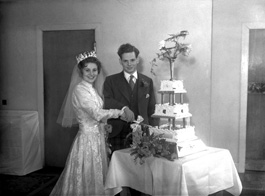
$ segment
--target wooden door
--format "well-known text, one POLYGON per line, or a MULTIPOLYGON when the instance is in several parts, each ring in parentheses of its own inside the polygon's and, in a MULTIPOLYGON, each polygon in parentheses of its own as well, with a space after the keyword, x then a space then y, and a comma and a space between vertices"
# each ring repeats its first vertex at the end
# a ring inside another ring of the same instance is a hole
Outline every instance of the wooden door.
POLYGON ((265 171, 265 41, 265 29, 254 29, 250 30, 249 39, 249 57, 248 80, 248 90, 247 113, 247 121, 246 144, 246 164, 245 169, 248 170, 265 171))
POLYGON ((76 63, 75 57, 80 53, 86 51, 90 51, 94 48, 95 38, 95 29, 89 30, 71 30, 49 31, 45 31, 43 34, 43 55, 44 89, 44 133, 45 165, 50 166, 63 167, 73 140, 79 127, 69 128, 64 128, 57 124, 56 121, 70 82, 72 71, 76 63))

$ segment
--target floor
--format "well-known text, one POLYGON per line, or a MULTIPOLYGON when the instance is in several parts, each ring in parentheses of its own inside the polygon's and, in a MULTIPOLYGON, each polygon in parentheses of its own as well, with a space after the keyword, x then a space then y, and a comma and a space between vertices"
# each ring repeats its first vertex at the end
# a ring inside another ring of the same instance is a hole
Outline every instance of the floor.
POLYGON ((243 190, 241 195, 239 196, 265 196, 265 172, 263 171, 250 171, 246 170, 244 174, 239 174, 243 186, 243 190))
MULTIPOLYGON (((243 174, 239 174, 243 186, 243 190, 240 196, 265 196, 265 172, 249 171, 247 171, 243 174)), ((63 169, 61 168, 59 168, 47 167, 43 169, 35 172, 44 173, 49 173, 58 174, 58 178, 63 169)), ((55 182, 53 183, 52 183, 44 189, 35 194, 34 196, 49 196, 50 192, 51 192, 56 182, 55 182)))
MULTIPOLYGON (((41 173, 57 174, 58 175, 58 179, 60 175, 63 169, 64 168, 50 167, 45 167, 45 168, 38 171, 35 171, 41 173)), ((40 191, 34 195, 30 195, 33 196, 49 196, 49 195, 51 192, 56 183, 56 181, 50 184, 44 189, 40 191)))

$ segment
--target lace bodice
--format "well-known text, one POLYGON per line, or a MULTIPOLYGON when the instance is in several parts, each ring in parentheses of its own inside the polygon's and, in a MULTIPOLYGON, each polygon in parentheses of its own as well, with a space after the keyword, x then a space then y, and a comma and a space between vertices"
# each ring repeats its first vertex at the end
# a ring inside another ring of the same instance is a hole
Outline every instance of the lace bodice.
POLYGON ((103 102, 101 98, 97 92, 90 83, 88 83, 84 80, 78 84, 74 90, 72 99, 74 108, 79 124, 79 128, 83 130, 89 129, 96 126, 101 122, 105 122, 109 118, 118 118, 121 113, 121 111, 116 109, 106 110, 102 109, 103 107, 103 102))

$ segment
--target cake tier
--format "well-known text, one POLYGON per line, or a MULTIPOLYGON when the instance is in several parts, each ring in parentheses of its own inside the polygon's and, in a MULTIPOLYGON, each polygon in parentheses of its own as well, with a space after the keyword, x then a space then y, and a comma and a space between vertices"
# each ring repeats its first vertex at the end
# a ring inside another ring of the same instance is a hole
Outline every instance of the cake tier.
POLYGON ((165 103, 163 104, 156 104, 155 107, 155 111, 154 115, 163 116, 171 116, 176 117, 185 116, 189 114, 190 116, 189 109, 189 105, 187 104, 181 104, 169 105, 169 103, 165 103))
POLYGON ((158 90, 158 93, 163 94, 170 94, 183 93, 187 93, 187 91, 185 90, 158 90))
POLYGON ((176 149, 177 154, 178 158, 184 157, 188 155, 194 154, 202 151, 207 150, 207 147, 201 139, 187 140, 188 141, 177 142, 175 140, 171 139, 167 139, 167 140, 169 143, 173 143, 176 142, 176 149))
POLYGON ((189 126, 189 127, 181 129, 175 130, 161 129, 152 127, 149 129, 150 133, 154 133, 156 135, 163 134, 163 136, 162 137, 166 139, 166 141, 172 144, 172 146, 175 146, 175 152, 177 153, 177 157, 179 158, 196 153, 207 149, 207 147, 203 142, 203 141, 198 138, 195 134, 195 130, 194 126, 189 126))
POLYGON ((157 128, 155 127, 151 127, 149 128, 150 134, 154 133, 156 135, 163 134, 163 137, 166 138, 170 139, 174 139, 174 141, 178 142, 182 141, 191 140, 197 139, 197 136, 195 134, 195 127, 193 126, 188 126, 186 127, 181 129, 173 130, 157 128))
POLYGON ((160 91, 181 91, 179 92, 185 91, 183 83, 183 80, 162 80, 161 83, 160 87, 160 91))

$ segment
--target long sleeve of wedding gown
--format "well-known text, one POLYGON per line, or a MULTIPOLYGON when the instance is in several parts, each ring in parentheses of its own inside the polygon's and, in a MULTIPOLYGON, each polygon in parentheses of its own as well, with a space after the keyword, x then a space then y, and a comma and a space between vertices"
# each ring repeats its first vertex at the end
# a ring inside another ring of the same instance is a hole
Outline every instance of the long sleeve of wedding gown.
POLYGON ((97 121, 105 121, 110 118, 117 118, 122 114, 121 110, 114 109, 110 109, 108 110, 102 109, 103 104, 102 100, 93 87, 88 87, 84 85, 78 85, 76 89, 74 91, 73 96, 72 98, 74 107, 77 111, 77 114, 81 112, 86 114, 89 118, 92 118, 97 121))

